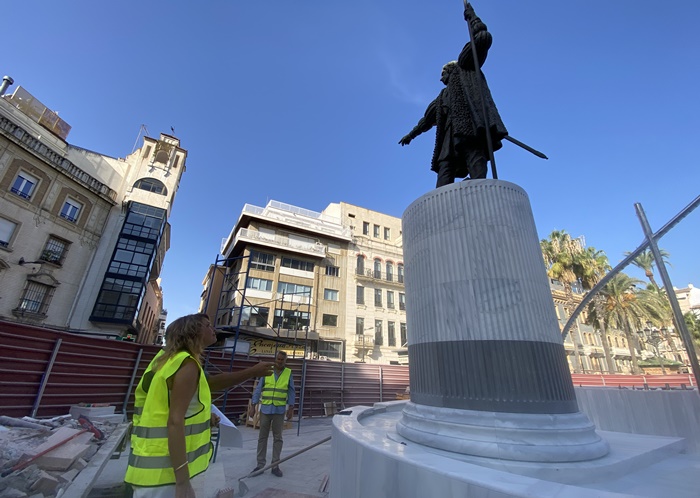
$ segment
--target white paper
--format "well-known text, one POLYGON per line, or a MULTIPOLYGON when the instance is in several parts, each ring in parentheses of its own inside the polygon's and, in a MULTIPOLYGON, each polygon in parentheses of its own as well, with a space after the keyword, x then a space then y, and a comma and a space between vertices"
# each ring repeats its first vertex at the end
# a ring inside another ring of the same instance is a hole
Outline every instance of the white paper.
POLYGON ((233 447, 242 448, 242 436, 240 432, 230 419, 214 405, 211 406, 212 415, 213 414, 217 415, 220 419, 219 426, 219 445, 225 447, 233 447))

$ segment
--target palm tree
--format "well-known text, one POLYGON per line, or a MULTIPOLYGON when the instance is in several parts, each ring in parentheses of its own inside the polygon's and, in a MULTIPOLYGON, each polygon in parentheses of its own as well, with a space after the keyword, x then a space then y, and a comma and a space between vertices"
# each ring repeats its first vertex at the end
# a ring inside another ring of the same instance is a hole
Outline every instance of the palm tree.
POLYGON ((700 318, 696 314, 691 311, 684 313, 684 319, 689 332, 691 334, 696 351, 700 353, 700 318))
MULTIPOLYGON (((580 240, 574 239, 564 230, 553 230, 547 239, 540 240, 540 244, 548 276, 560 282, 564 288, 565 298, 564 308, 568 316, 572 314, 575 304, 573 297, 573 284, 579 280, 575 272, 577 261, 583 251, 583 246, 580 240)), ((574 353, 576 361, 576 370, 582 371, 583 367, 578 346, 582 344, 578 322, 576 322, 576 335, 574 339, 574 353)))
MULTIPOLYGON (((647 319, 654 321, 661 321, 664 312, 656 293, 638 289, 642 282, 623 273, 619 273, 613 277, 601 291, 604 301, 602 312, 602 320, 606 325, 623 331, 627 340, 629 352, 631 357, 633 373, 642 373, 638 365, 638 361, 634 346, 637 341, 633 331, 642 329, 647 319)), ((593 319, 599 322, 601 320, 593 307, 591 314, 593 319)))
MULTIPOLYGON (((657 288, 659 288, 654 278, 654 274, 653 270, 656 264, 652 251, 648 249, 639 254, 632 262, 632 264, 645 271, 646 277, 650 280, 651 284, 657 288)), ((668 259, 670 254, 663 249, 659 249, 662 260, 665 264, 669 264, 668 259)), ((629 255, 629 251, 624 254, 629 255)))
MULTIPOLYGON (((600 281, 611 268, 607 257, 604 251, 595 249, 594 247, 589 246, 578 256, 576 264, 577 269, 576 272, 579 276, 582 286, 586 290, 590 290, 600 281)), ((611 374, 616 372, 616 366, 610 350, 610 346, 607 340, 607 335, 604 320, 601 320, 593 324, 598 330, 601 340, 606 360, 608 370, 611 374)), ((604 316, 603 309, 604 299, 600 292, 594 296, 593 303, 597 316, 604 316)))

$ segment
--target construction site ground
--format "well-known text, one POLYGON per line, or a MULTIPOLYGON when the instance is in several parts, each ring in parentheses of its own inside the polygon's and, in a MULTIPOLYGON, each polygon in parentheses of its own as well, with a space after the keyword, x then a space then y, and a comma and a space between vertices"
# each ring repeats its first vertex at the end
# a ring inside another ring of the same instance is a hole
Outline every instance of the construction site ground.
MULTIPOLYGON (((259 476, 247 478, 243 480, 248 489, 245 496, 252 498, 293 498, 326 497, 330 488, 331 441, 313 448, 279 465, 284 474, 281 478, 271 474, 270 470, 259 476)), ((242 436, 243 448, 219 447, 215 462, 211 464, 205 474, 204 485, 195 490, 198 498, 213 498, 220 489, 233 488, 236 497, 240 496, 239 478, 243 477, 252 472, 256 465, 258 429, 241 425, 239 429, 242 436)), ((314 444, 331 435, 332 417, 302 418, 298 436, 297 431, 298 425, 296 419, 290 428, 284 430, 284 443, 282 458, 314 444)), ((114 498, 123 496, 123 480, 127 465, 129 450, 128 445, 126 449, 118 458, 111 459, 97 479, 90 494, 90 498, 114 498)), ((272 434, 268 439, 268 465, 272 449, 272 434)))

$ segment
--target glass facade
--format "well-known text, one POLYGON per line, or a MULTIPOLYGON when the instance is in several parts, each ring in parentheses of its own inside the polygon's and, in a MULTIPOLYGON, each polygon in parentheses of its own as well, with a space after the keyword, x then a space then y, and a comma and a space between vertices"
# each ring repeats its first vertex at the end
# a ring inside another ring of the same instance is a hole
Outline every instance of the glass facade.
POLYGON ((154 256, 160 243, 166 220, 165 210, 135 202, 131 202, 114 252, 106 273, 91 316, 91 321, 132 324, 136 317, 140 302, 144 294, 154 256))

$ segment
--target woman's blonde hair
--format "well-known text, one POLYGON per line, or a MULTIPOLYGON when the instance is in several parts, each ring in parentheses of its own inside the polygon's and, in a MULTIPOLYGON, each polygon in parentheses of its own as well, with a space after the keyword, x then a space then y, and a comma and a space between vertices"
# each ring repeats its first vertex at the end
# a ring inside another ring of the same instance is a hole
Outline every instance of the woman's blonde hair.
POLYGON ((165 335, 166 345, 164 349, 164 354, 159 357, 156 361, 155 370, 158 370, 165 362, 176 354, 182 351, 187 351, 198 361, 205 347, 201 339, 201 328, 209 319, 208 315, 201 313, 197 313, 181 317, 172 322, 167 328, 165 335))

